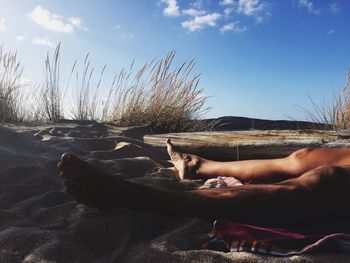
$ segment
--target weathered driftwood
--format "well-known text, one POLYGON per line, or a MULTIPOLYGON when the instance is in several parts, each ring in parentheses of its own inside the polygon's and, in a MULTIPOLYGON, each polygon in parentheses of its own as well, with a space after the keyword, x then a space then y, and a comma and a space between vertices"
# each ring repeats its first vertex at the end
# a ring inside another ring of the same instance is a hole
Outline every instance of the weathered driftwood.
POLYGON ((165 140, 170 137, 174 144, 179 146, 184 150, 210 159, 226 161, 230 160, 259 159, 273 158, 285 156, 298 149, 308 147, 350 147, 350 134, 342 132, 343 133, 332 131, 303 130, 297 131, 293 130, 283 131, 272 130, 266 131, 261 131, 255 130, 253 131, 208 132, 175 133, 155 135, 148 135, 144 136, 144 142, 165 149, 165 140))

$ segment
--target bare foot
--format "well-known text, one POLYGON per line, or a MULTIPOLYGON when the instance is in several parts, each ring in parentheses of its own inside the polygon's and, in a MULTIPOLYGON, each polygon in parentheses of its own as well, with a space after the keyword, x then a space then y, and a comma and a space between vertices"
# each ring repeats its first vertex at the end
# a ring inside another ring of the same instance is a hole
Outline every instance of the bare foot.
POLYGON ((173 145, 170 140, 171 139, 167 139, 166 144, 168 153, 171 159, 171 161, 174 165, 178 172, 178 175, 181 180, 186 179, 199 179, 198 169, 201 163, 202 159, 196 155, 188 154, 180 152, 178 148, 173 145))
POLYGON ((71 154, 66 153, 62 155, 61 160, 58 165, 60 176, 63 178, 66 192, 73 196, 76 201, 83 204, 98 208, 104 208, 116 206, 118 202, 118 196, 120 196, 119 190, 121 190, 120 182, 121 180, 103 172, 97 168, 71 154))

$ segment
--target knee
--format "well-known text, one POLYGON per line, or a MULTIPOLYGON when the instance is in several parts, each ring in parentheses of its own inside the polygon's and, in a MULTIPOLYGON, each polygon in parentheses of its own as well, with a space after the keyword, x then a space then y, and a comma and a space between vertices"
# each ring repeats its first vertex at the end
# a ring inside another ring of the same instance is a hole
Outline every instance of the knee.
POLYGON ((339 166, 331 165, 324 165, 315 169, 315 173, 316 172, 321 175, 328 177, 330 176, 333 177, 342 177, 346 176, 347 173, 345 169, 339 166))
POLYGON ((314 151, 315 148, 302 148, 304 149, 300 149, 292 153, 289 157, 291 160, 296 161, 300 161, 304 159, 313 151, 314 151))
POLYGON ((289 155, 285 160, 287 161, 288 165, 288 169, 292 170, 294 174, 300 175, 309 170, 310 170, 308 161, 306 160, 310 159, 308 157, 312 151, 316 148, 304 148, 299 150, 298 150, 289 155))
POLYGON ((324 190, 326 189, 334 191, 340 191, 343 187, 347 187, 349 183, 349 176, 347 171, 343 168, 338 166, 330 165, 325 165, 317 168, 311 171, 310 177, 308 179, 309 182, 312 182, 313 185, 317 185, 319 189, 320 188, 324 190))

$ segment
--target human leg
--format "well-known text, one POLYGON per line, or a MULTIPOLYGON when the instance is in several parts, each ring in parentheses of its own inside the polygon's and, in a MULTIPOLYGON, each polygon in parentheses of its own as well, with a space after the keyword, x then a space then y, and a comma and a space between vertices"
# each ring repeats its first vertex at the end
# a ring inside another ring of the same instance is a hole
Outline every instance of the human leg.
POLYGON ((249 160, 241 161, 223 162, 208 160, 192 154, 183 153, 168 140, 167 143, 167 149, 173 163, 178 170, 180 179, 191 179, 200 178, 207 179, 219 176, 231 176, 243 181, 252 181, 255 183, 272 183, 282 181, 288 179, 297 177, 306 172, 323 165, 345 165, 350 162, 350 148, 306 148, 298 150, 286 157, 282 158, 263 160, 249 160))
POLYGON ((310 171, 299 177, 274 184, 262 184, 238 186, 230 189, 205 189, 180 192, 155 189, 116 178, 101 171, 87 163, 69 154, 64 154, 59 165, 60 175, 63 177, 67 192, 71 194, 78 202, 91 206, 101 208, 121 207, 158 213, 166 215, 183 216, 192 216, 210 218, 226 218, 246 222, 271 223, 283 223, 299 221, 307 218, 320 217, 325 218, 329 215, 339 211, 343 201, 349 200, 347 192, 349 188, 349 171, 340 167, 323 167, 310 171))

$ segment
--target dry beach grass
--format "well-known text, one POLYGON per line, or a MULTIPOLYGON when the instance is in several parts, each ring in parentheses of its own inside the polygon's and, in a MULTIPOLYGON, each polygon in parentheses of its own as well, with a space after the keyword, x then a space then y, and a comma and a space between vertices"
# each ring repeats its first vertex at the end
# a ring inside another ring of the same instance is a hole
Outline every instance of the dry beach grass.
MULTIPOLYGON (((71 118, 75 120, 93 120, 104 123, 114 123, 121 126, 134 126, 147 125, 157 132, 175 132, 208 130, 216 124, 199 121, 209 109, 206 105, 206 97, 203 90, 198 88, 199 74, 191 74, 195 65, 195 60, 183 63, 178 67, 174 66, 175 52, 171 52, 163 59, 152 61, 135 70, 134 61, 128 69, 123 69, 115 75, 108 87, 101 84, 106 72, 106 64, 97 74, 88 53, 84 59, 82 70, 78 71, 78 60, 74 61, 73 66, 66 76, 67 80, 63 82, 60 68, 61 52, 61 45, 59 44, 52 55, 47 54, 45 62, 45 72, 43 81, 35 84, 28 84, 23 81, 24 68, 21 64, 16 52, 6 51, 0 46, 0 122, 32 123, 54 122, 66 118, 71 118), (67 90, 75 92, 68 94, 67 90)), ((313 129, 323 129, 346 130, 350 128, 350 71, 345 84, 331 102, 325 103, 317 103, 311 98, 311 110, 302 107, 308 121, 328 125, 316 125, 313 129)))
POLYGON ((10 122, 17 122, 22 120, 23 116, 20 108, 21 102, 20 90, 22 86, 21 82, 21 78, 23 73, 23 68, 20 63, 17 59, 17 52, 6 52, 0 47, 0 120, 10 122))
POLYGON ((76 120, 93 120, 101 122, 112 122, 121 126, 132 126, 149 125, 154 131, 170 132, 189 131, 205 129, 210 126, 198 121, 208 109, 205 104, 207 98, 202 89, 198 89, 199 75, 193 75, 192 71, 195 65, 195 60, 185 62, 178 67, 173 66, 175 52, 170 52, 165 59, 155 60, 145 64, 139 70, 134 70, 134 63, 127 69, 122 69, 113 79, 109 89, 101 88, 101 81, 104 76, 106 66, 103 67, 95 81, 95 69, 92 65, 89 54, 85 57, 82 73, 77 70, 77 61, 75 61, 68 75, 68 79, 65 84, 61 80, 60 64, 61 56, 61 45, 59 44, 56 48, 52 57, 48 53, 45 63, 45 77, 43 82, 30 87, 22 82, 23 68, 18 59, 16 52, 5 52, 1 47, 0 52, 0 120, 4 122, 42 122, 46 121, 55 122, 61 119, 69 117, 76 120), (67 95, 67 90, 75 90, 75 94, 67 95))
POLYGON ((344 85, 338 93, 336 94, 331 102, 327 104, 326 102, 319 103, 315 102, 310 96, 310 101, 312 105, 312 109, 310 110, 303 108, 301 109, 305 112, 307 120, 311 122, 316 123, 327 124, 322 126, 315 125, 314 129, 321 129, 346 130, 350 130, 350 68, 344 85))

